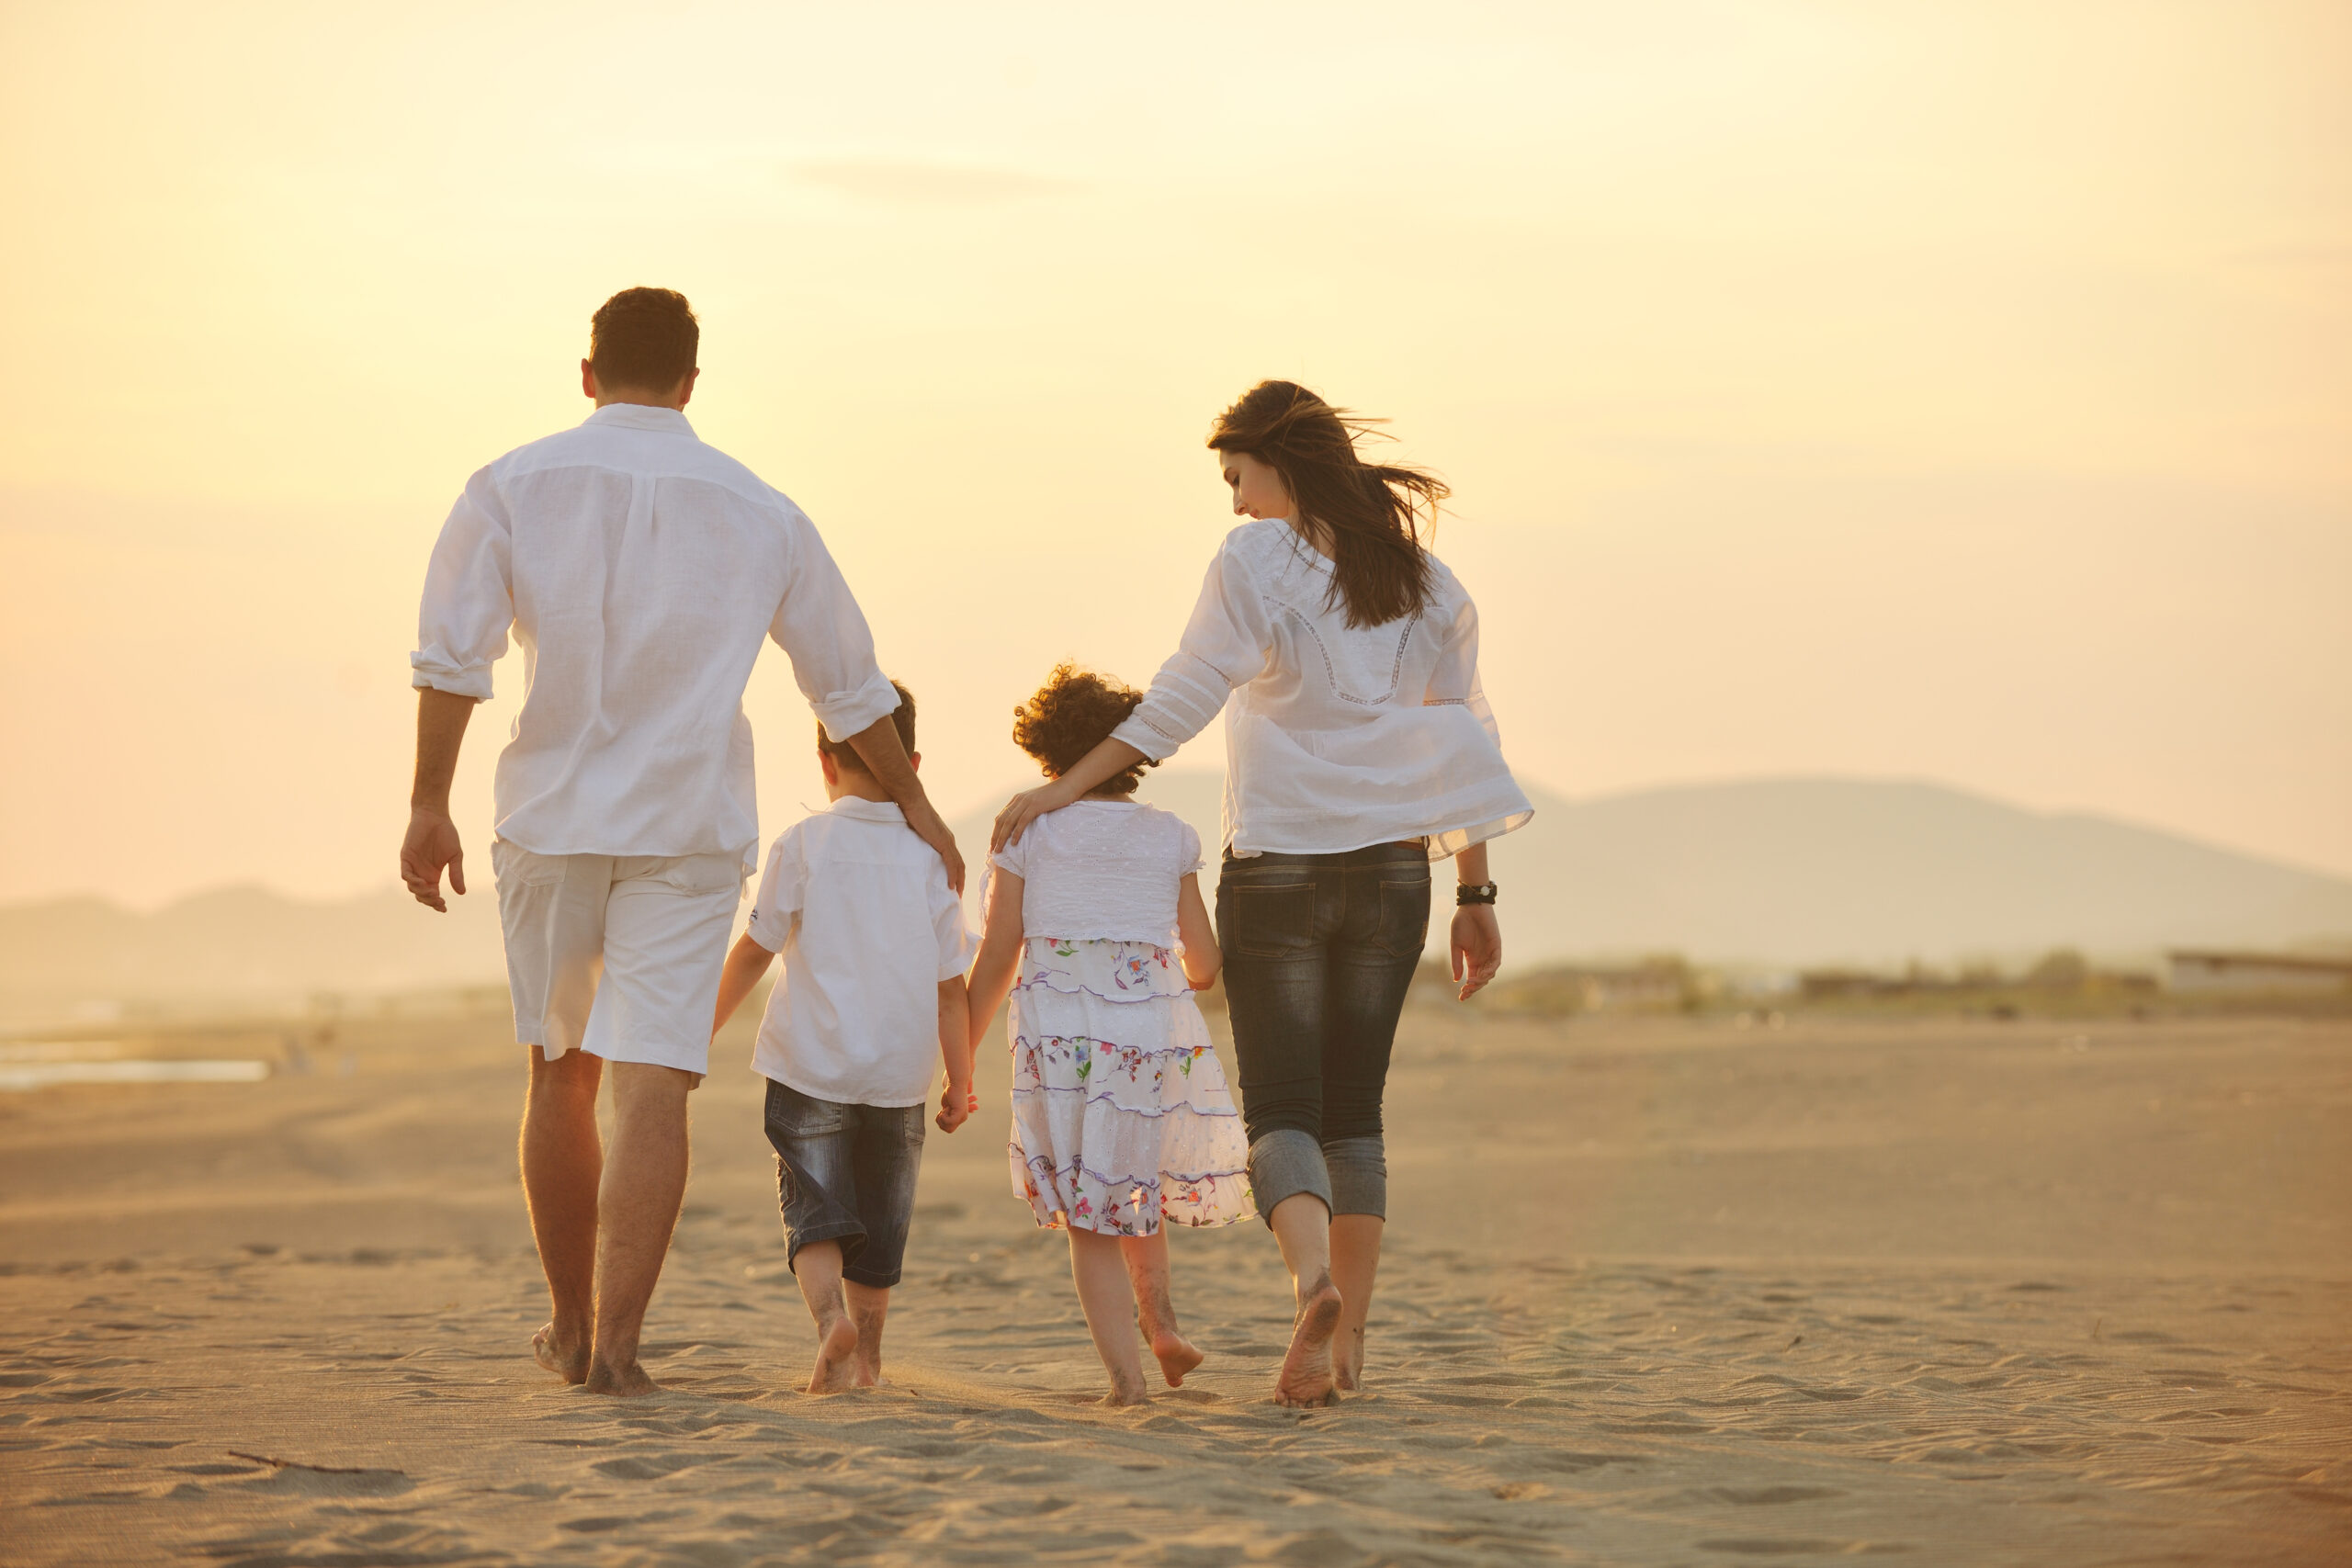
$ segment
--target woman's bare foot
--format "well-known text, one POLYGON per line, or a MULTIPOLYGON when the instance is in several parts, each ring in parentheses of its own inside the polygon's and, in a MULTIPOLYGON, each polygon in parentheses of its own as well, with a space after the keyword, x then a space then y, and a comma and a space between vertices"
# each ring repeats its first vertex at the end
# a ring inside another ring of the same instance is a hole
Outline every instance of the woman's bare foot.
POLYGON ((1151 1335, 1150 1348, 1170 1387, 1180 1387, 1185 1376, 1204 1362, 1204 1354, 1188 1340, 1171 1330, 1162 1329, 1151 1335))
POLYGON ((589 1367, 589 1346, 585 1336, 558 1337, 556 1325, 551 1321, 535 1334, 532 1340, 532 1354, 537 1364, 571 1384, 581 1384, 587 1379, 589 1367))
POLYGON ((1144 1405, 1149 1402, 1148 1389, 1139 1374, 1123 1376, 1114 1371, 1112 1388, 1101 1403, 1104 1405, 1116 1408, 1144 1405))
POLYGON ((1281 1368, 1274 1394, 1275 1403, 1287 1407, 1315 1407, 1336 1403, 1332 1367, 1331 1342, 1341 1314, 1341 1297, 1326 1271, 1301 1299, 1292 1340, 1281 1368))
POLYGON ((592 1363, 582 1384, 588 1392, 616 1397, 641 1397, 660 1392, 659 1387, 635 1360, 617 1368, 601 1362, 592 1363))
POLYGON ((1342 1392, 1359 1392, 1362 1386, 1364 1347, 1363 1331, 1359 1328, 1351 1331, 1344 1330, 1335 1337, 1333 1344, 1333 1376, 1335 1388, 1342 1392))
POLYGON ((858 1337, 855 1325, 846 1314, 835 1316, 820 1326, 819 1352, 806 1393, 825 1393, 847 1391, 855 1385, 858 1337))

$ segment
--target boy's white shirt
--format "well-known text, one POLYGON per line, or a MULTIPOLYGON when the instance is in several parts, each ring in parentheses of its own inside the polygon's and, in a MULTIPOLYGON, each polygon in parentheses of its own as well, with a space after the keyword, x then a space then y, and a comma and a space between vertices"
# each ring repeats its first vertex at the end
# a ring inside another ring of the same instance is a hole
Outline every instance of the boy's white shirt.
POLYGON ((886 1107, 924 1105, 942 1068, 937 1023, 937 985, 963 975, 977 947, 938 855, 907 826, 898 805, 845 796, 779 835, 767 855, 747 933, 762 946, 783 954, 783 972, 763 1016, 752 1063, 754 1072, 820 1100, 886 1107))

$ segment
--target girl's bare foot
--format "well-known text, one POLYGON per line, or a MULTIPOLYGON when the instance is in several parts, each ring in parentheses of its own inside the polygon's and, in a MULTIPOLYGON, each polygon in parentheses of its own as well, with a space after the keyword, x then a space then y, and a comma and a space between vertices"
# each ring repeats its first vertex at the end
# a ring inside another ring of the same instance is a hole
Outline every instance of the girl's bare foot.
POLYGON ((854 1386, 858 1337, 854 1325, 846 1314, 833 1317, 820 1327, 819 1351, 807 1392, 813 1394, 843 1392, 854 1386))
POLYGON ((1138 1374, 1131 1378, 1114 1373, 1112 1387, 1102 1402, 1107 1407, 1131 1407, 1148 1404, 1148 1389, 1138 1374))
POLYGON ((586 1381, 589 1368, 589 1348, 586 1337, 558 1337, 556 1325, 552 1321, 537 1332, 532 1338, 532 1356, 537 1364, 571 1384, 578 1385, 586 1381))
POLYGON ((659 1387, 635 1360, 617 1368, 600 1362, 592 1364, 583 1382, 587 1392, 616 1397, 640 1397, 658 1393, 659 1387))
POLYGON ((1301 1299, 1292 1341, 1281 1368, 1274 1394, 1275 1403, 1287 1407, 1319 1407, 1336 1403, 1332 1367, 1331 1341, 1340 1321, 1342 1300, 1327 1271, 1301 1299))
POLYGON ((1189 1341, 1171 1330, 1161 1329, 1151 1336, 1150 1348, 1160 1367, 1167 1384, 1171 1388, 1182 1386, 1184 1376, 1203 1363, 1204 1354, 1189 1341))

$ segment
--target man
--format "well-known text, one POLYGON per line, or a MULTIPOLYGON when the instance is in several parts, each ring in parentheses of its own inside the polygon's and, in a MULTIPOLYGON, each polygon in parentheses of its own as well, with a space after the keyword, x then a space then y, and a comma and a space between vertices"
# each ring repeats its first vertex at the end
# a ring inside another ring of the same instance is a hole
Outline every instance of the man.
POLYGON ((526 701, 497 766, 495 838, 492 846, 518 1041, 532 1049, 520 1152, 523 1183, 554 1312, 533 1343, 542 1366, 593 1391, 631 1396, 655 1389, 637 1360, 640 1328, 680 1208, 687 1169, 686 1095, 707 1068, 710 1022, 734 911, 757 852, 752 736, 741 702, 763 635, 779 643, 827 735, 851 746, 961 886, 964 874, 952 837, 923 793, 890 718, 899 697, 877 666, 867 624, 811 523, 790 501, 695 436, 684 413, 697 378, 698 322, 682 295, 643 287, 617 293, 595 312, 582 385, 596 410, 581 426, 513 451, 473 475, 445 525, 428 565, 413 676, 420 694, 416 772, 401 874, 419 902, 446 912, 439 878, 464 894, 463 852, 447 802, 465 726, 513 632, 525 649, 526 701), (614 1138, 601 1147, 594 1106, 606 1063, 613 1077, 614 1138))

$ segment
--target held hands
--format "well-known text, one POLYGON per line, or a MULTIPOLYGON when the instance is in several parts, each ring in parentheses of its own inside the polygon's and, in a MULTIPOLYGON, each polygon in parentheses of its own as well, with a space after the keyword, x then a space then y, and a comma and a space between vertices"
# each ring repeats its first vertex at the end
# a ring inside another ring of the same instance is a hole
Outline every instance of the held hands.
POLYGON ((1498 971, 1501 956, 1501 942, 1496 910, 1491 905, 1471 905, 1456 908, 1451 930, 1451 967, 1453 978, 1460 984, 1457 1000, 1465 1000, 1491 981, 1498 971))
POLYGON ((440 878, 445 868, 448 873, 451 891, 461 896, 466 892, 462 845, 453 822, 446 813, 422 806, 414 807, 400 856, 401 878, 417 901, 444 913, 448 908, 440 890, 440 878))
POLYGON ((1078 801, 1083 792, 1072 787, 1065 776, 1013 796, 995 818, 990 843, 991 853, 1018 841, 1028 825, 1039 817, 1078 801))
POLYGON ((952 1134, 978 1110, 978 1097, 968 1077, 961 1082, 950 1080, 943 1092, 940 1109, 934 1119, 935 1124, 944 1133, 952 1134))

